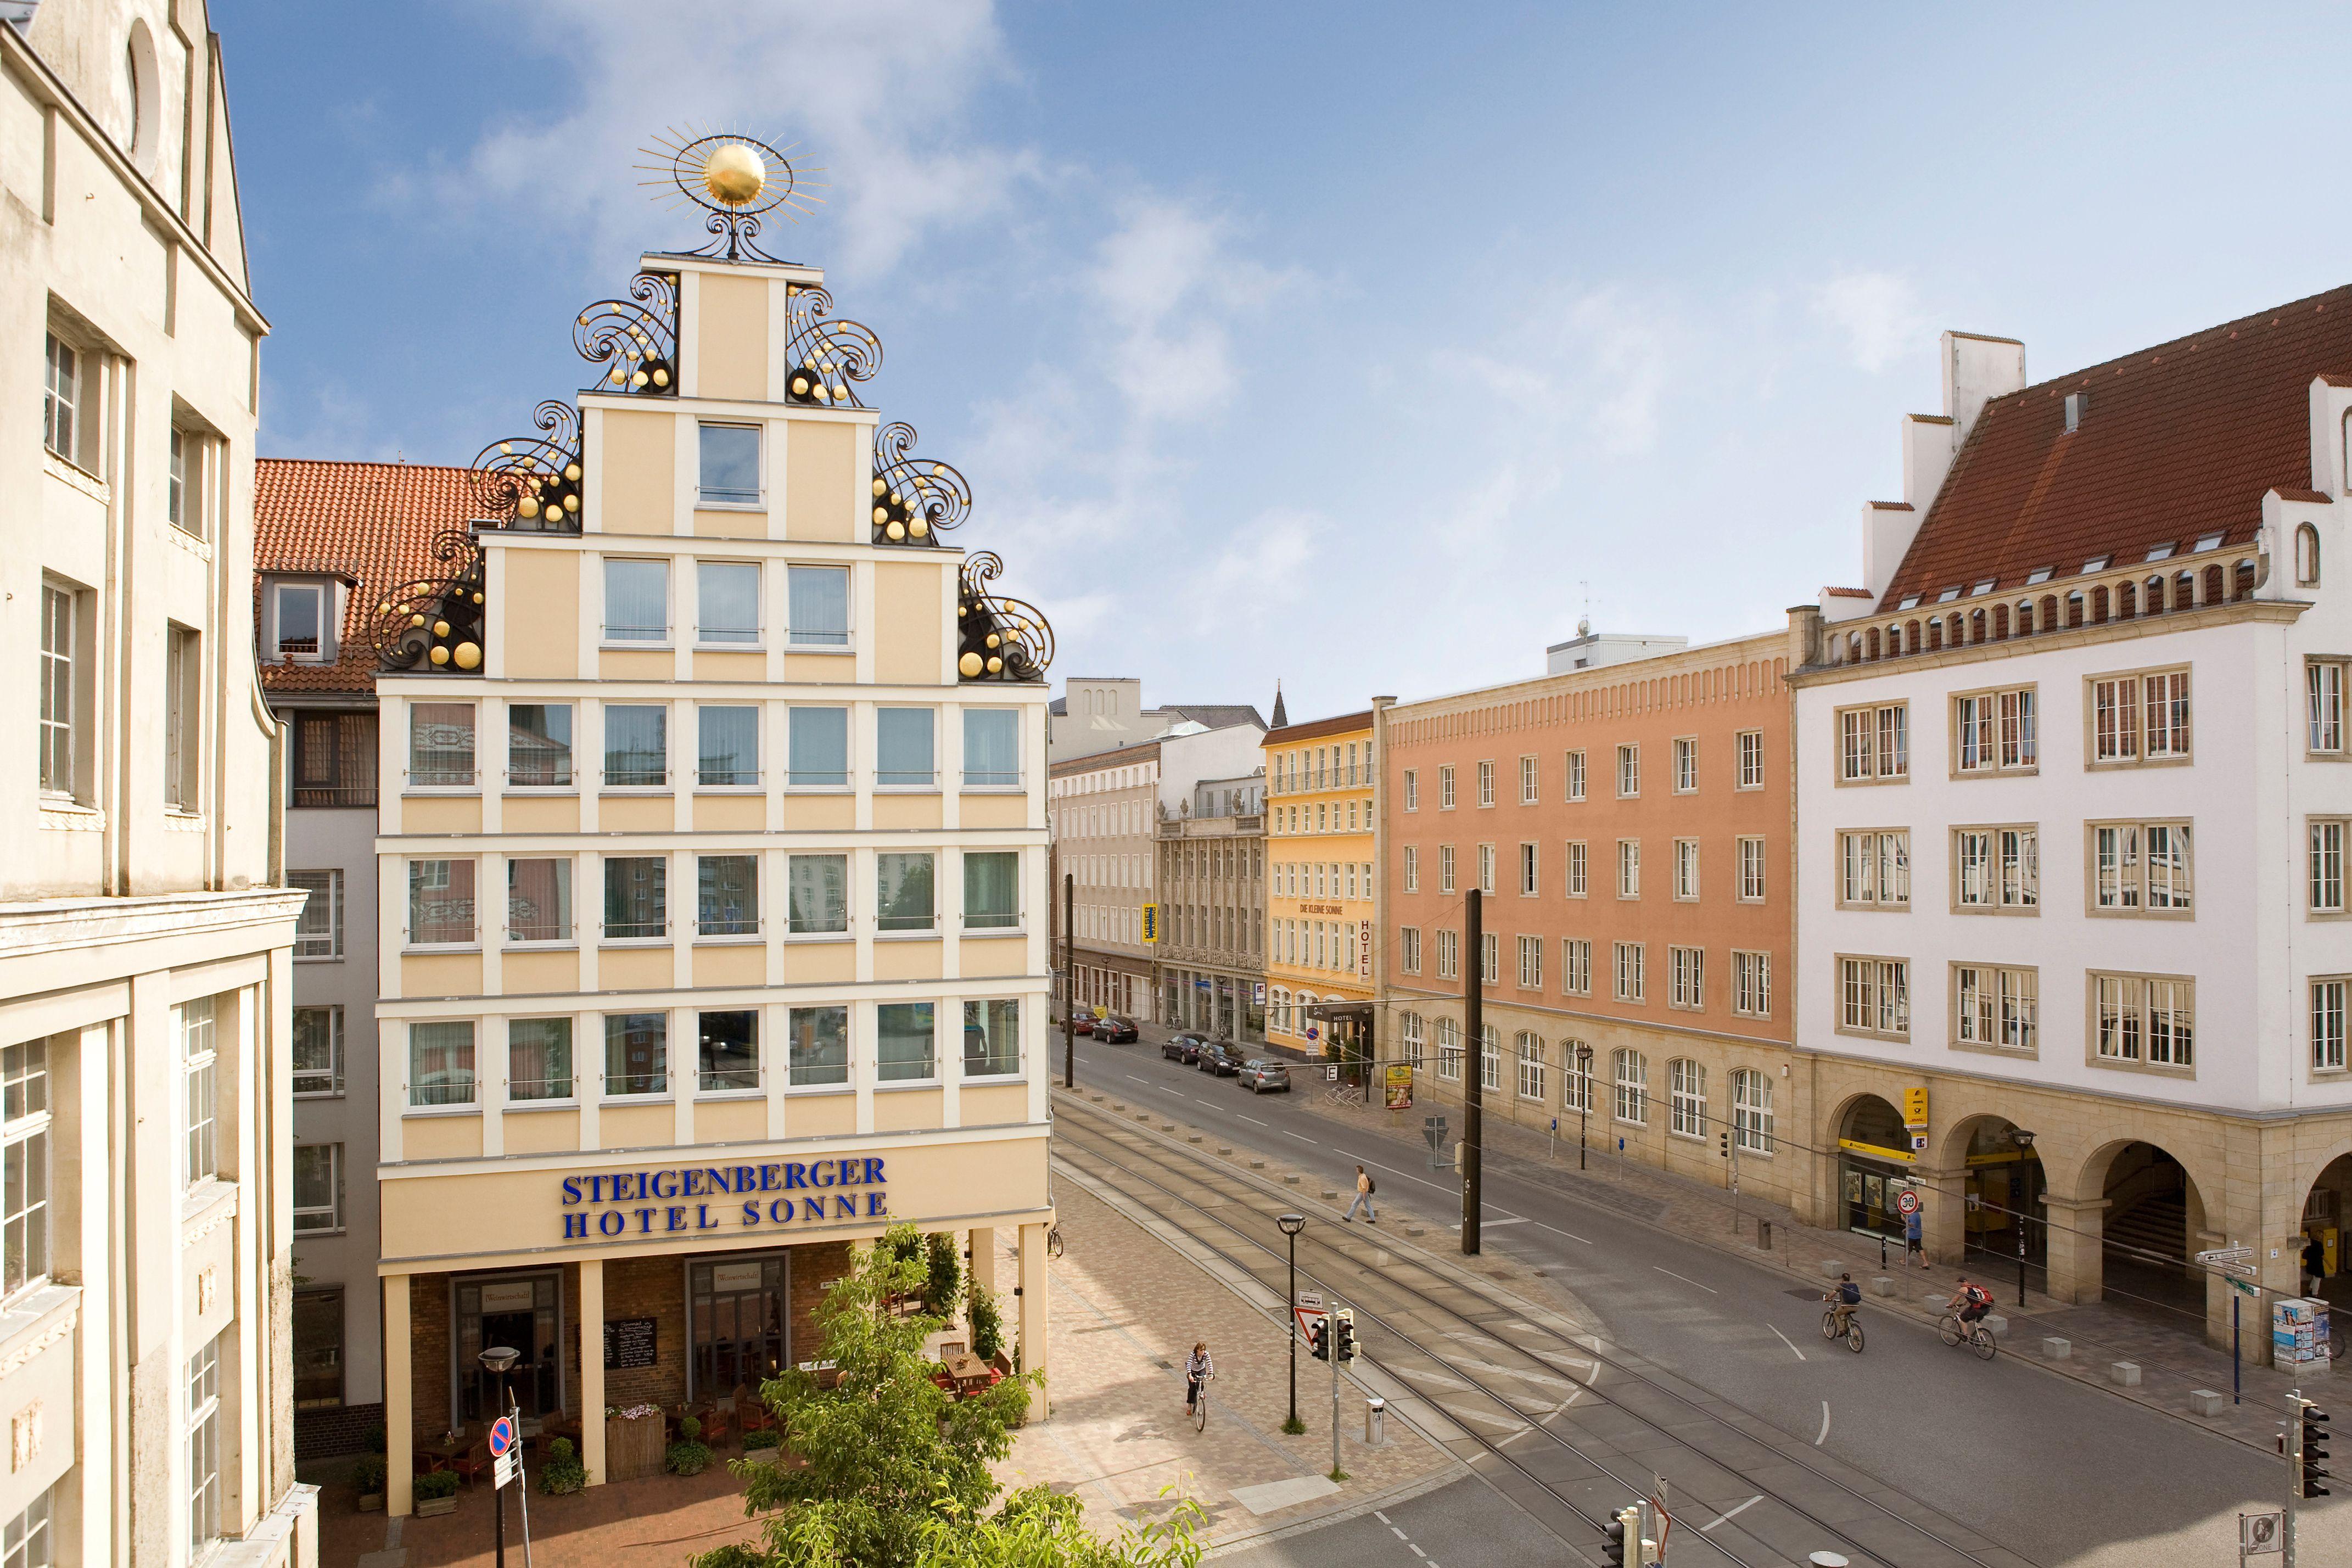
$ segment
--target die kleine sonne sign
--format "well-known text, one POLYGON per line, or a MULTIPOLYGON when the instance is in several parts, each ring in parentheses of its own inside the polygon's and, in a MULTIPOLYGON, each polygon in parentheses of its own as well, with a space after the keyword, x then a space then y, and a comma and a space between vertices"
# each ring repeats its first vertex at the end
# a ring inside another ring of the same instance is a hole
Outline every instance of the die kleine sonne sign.
POLYGON ((716 1230, 733 1223, 738 1228, 888 1217, 883 1158, 862 1156, 815 1161, 614 1173, 564 1177, 562 1193, 563 1215, 563 1240, 716 1230))

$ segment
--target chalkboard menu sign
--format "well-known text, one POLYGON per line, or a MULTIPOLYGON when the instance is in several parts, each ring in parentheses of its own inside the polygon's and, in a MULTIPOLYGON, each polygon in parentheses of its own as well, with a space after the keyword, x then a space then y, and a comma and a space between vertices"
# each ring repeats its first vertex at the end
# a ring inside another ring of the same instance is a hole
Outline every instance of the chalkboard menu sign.
POLYGON ((651 1369, 656 1363, 656 1320, 650 1317, 609 1321, 604 1325, 604 1367, 608 1370, 651 1369))

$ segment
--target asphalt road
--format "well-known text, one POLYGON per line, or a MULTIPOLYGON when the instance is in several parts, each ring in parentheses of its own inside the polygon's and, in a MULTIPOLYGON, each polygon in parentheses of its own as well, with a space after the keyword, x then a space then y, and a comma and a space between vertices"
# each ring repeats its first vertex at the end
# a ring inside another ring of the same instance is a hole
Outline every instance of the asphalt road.
MULTIPOLYGON (((1864 1307, 1869 1349, 1860 1357, 1821 1339, 1819 1300, 1793 1297, 1790 1277, 1650 1226, 1638 1195, 1612 1194, 1600 1155, 1592 1176, 1533 1177, 1491 1169, 1485 1179, 1485 1247, 1537 1264, 1578 1295, 1616 1340, 2042 1563, 2130 1562, 2129 1542, 2144 1542, 2151 1561, 2173 1560, 2182 1541, 2234 1540, 2238 1510, 2277 1506, 2284 1464, 2145 1408, 2042 1371, 2006 1353, 1987 1364, 1946 1345, 1927 1326, 1864 1307)), ((1373 1171, 1383 1219, 1458 1223, 1461 1198, 1453 1173, 1430 1171, 1424 1151, 1387 1138, 1359 1136, 1297 1103, 1320 1089, 1303 1075, 1295 1094, 1258 1096, 1160 1056, 1160 1029, 1133 1046, 1078 1041, 1078 1082, 1326 1176, 1345 1192, 1359 1160, 1373 1171)), ((1476 1559, 1434 1551, 1349 1556, 1338 1536, 1349 1526, 1268 1547, 1265 1563, 1473 1563, 1476 1559)), ((2352 1513, 2336 1500, 2311 1506, 2314 1530, 2342 1542, 2352 1513)), ((1338 1208, 1302 1197, 1312 1223, 1340 1224, 1338 1208)))

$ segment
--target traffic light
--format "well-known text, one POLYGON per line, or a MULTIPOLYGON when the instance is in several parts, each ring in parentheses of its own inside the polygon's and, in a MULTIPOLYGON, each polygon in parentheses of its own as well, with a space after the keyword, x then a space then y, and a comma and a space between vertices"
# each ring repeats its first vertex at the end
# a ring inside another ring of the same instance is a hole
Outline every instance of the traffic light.
POLYGON ((1628 1508, 1612 1514, 1603 1524, 1603 1562, 1612 1568, 1628 1568, 1627 1550, 1630 1542, 1637 1552, 1641 1538, 1639 1509, 1628 1508))
POLYGON ((1316 1359, 1328 1359, 1328 1319, 1318 1317, 1309 1325, 1307 1332, 1311 1355, 1316 1359))
POLYGON ((1343 1363, 1352 1361, 1356 1355, 1355 1330, 1351 1312, 1342 1310, 1337 1317, 1335 1343, 1339 1361, 1343 1363))
POLYGON ((1728 1160, 1729 1156, 1729 1145, 1727 1131, 1718 1133, 1719 1146, 1719 1157, 1728 1160))
POLYGON ((2329 1457, 2326 1445, 2329 1437, 2326 1412, 2306 1400, 2301 1406, 2300 1496, 2307 1500, 2330 1495, 2330 1489, 2320 1483, 2332 1473, 2319 1462, 2329 1457))

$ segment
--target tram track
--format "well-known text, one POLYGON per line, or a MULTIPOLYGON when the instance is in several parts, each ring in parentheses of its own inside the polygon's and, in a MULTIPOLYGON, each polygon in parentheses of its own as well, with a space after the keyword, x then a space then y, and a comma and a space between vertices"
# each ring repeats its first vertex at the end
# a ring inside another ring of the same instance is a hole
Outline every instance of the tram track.
MULTIPOLYGON (((2029 1561, 2002 1547, 1955 1539, 1974 1534, 1865 1475, 1859 1485, 1816 1461, 1808 1439, 1707 1392, 1686 1393, 1594 1333, 1572 1334, 1538 1321, 1525 1307, 1365 1237, 1344 1246, 1314 1231, 1301 1237, 1300 1274, 1345 1299, 1381 1337, 1367 1354, 1403 1389, 1445 1415, 1475 1452, 1510 1472, 1503 1489, 1525 1504, 1531 1489, 1540 1501, 1530 1510, 1568 1544, 1592 1549, 1609 1511, 1653 1490, 1653 1477, 1665 1477, 1679 1497, 1699 1500, 1675 1508, 1672 1542, 1741 1568, 1804 1563, 1813 1550, 1834 1549, 1858 1563, 2016 1568, 2029 1561), (1530 1433, 1545 1443, 1531 1455, 1512 1451, 1530 1433), (1816 1492, 1810 1502, 1789 1495, 1791 1485, 1816 1492)), ((1274 1222, 1286 1195, 1267 1183, 1161 1141, 1076 1096, 1056 1095, 1055 1153, 1077 1172, 1181 1232, 1194 1244, 1282 1295, 1286 1252, 1274 1222)))

